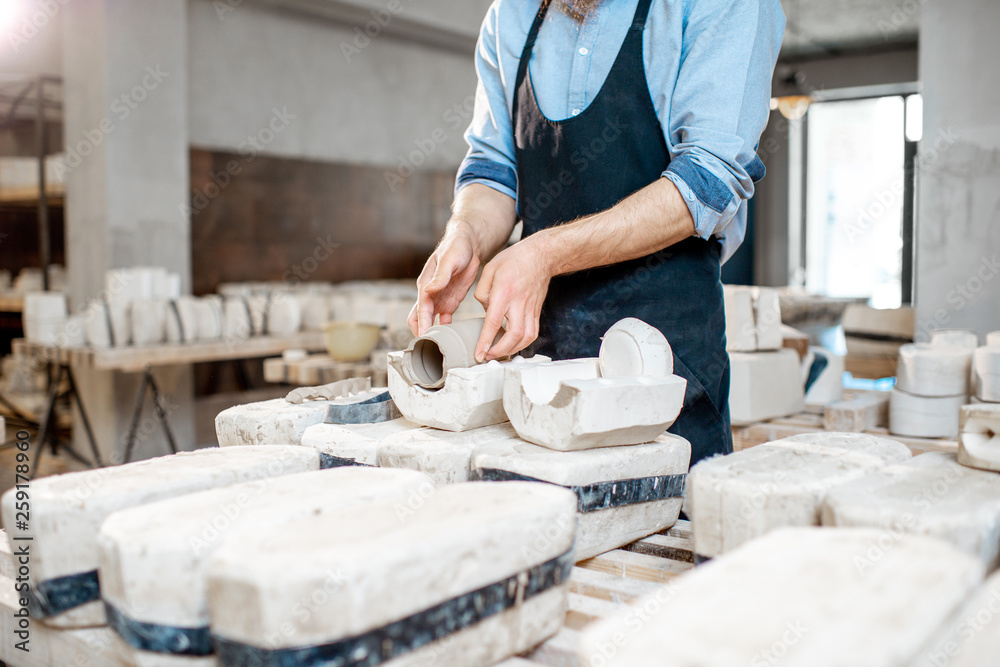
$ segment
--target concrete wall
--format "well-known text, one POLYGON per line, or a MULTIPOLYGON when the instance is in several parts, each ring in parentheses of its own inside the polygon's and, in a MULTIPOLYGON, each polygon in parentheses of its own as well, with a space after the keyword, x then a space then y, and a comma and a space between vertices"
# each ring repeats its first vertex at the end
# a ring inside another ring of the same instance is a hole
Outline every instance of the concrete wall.
MULTIPOLYGON (((440 168, 457 166, 466 152, 462 134, 470 121, 475 84, 472 44, 489 1, 416 3, 411 0, 396 0, 401 8, 384 27, 373 23, 374 39, 358 33, 373 17, 362 12, 354 26, 344 17, 327 18, 303 11, 277 10, 265 3, 246 2, 223 14, 212 0, 189 0, 189 108, 190 142, 195 147, 233 151, 246 150, 248 137, 256 137, 279 109, 295 117, 267 143, 261 142, 265 154, 315 160, 396 167, 440 168), (459 52, 461 46, 435 47, 407 37, 406 31, 390 32, 391 25, 404 23, 415 34, 423 24, 444 26, 460 46, 464 38, 468 51, 459 52)), ((352 4, 365 8, 383 9, 391 3, 356 0, 352 4)))
POLYGON ((971 328, 982 334, 1000 328, 1000 171, 1000 71, 994 65, 1000 61, 1000 44, 995 35, 1000 22, 1000 4, 992 0, 956 0, 948 3, 926 3, 923 8, 920 67, 924 96, 924 135, 919 154, 919 196, 916 225, 916 301, 919 336, 924 337, 931 329, 943 327, 971 328))

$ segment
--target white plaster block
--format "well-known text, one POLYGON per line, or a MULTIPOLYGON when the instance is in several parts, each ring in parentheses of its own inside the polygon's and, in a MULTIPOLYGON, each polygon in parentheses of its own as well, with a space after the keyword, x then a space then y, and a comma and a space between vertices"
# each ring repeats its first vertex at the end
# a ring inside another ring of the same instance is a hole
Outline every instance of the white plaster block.
POLYGON ((974 370, 976 379, 977 395, 981 400, 991 402, 1000 402, 1000 345, 991 345, 978 348, 974 353, 974 370))
POLYGON ((908 667, 994 667, 1000 654, 1000 573, 994 573, 967 601, 953 617, 937 634, 935 638, 908 667))
POLYGON ((212 295, 194 300, 194 308, 196 319, 196 338, 200 341, 213 341, 221 338, 223 331, 223 303, 221 297, 212 295))
POLYGON ((806 405, 825 406, 843 399, 843 378, 845 370, 845 358, 826 349, 813 347, 811 351, 817 357, 821 356, 827 360, 827 365, 806 393, 804 400, 806 405))
POLYGON ((481 444, 473 452, 473 464, 479 478, 492 479, 492 475, 508 473, 578 490, 579 504, 574 559, 579 561, 619 547, 669 527, 676 523, 682 504, 683 479, 660 480, 642 485, 646 494, 664 493, 664 497, 648 501, 616 505, 607 497, 614 494, 606 485, 593 488, 607 482, 618 482, 615 491, 627 492, 629 486, 644 478, 685 476, 690 463, 691 449, 688 441, 672 434, 664 434, 652 443, 566 452, 556 451, 513 439, 481 444))
POLYGON ((964 347, 924 344, 917 343, 900 346, 897 373, 897 388, 910 394, 929 397, 968 395, 970 372, 973 350, 964 347))
POLYGON ((673 353, 668 341, 661 331, 643 321, 636 318, 624 318, 613 325, 602 338, 599 353, 600 372, 602 377, 611 379, 640 377, 667 377, 673 374, 673 353))
POLYGON ((938 540, 906 534, 881 553, 873 548, 884 535, 879 530, 795 528, 777 531, 723 558, 687 573, 677 582, 627 608, 621 614, 584 628, 579 657, 582 665, 686 667, 726 667, 738 665, 786 665, 790 667, 903 667, 916 657, 931 635, 948 620, 983 580, 982 563, 938 540))
POLYGON ((995 331, 987 334, 985 340, 985 346, 991 347, 994 346, 1000 346, 1000 331, 995 331))
POLYGON ((266 335, 286 336, 296 333, 301 330, 302 320, 301 304, 294 294, 286 292, 274 292, 267 305, 266 335))
POLYGON ((402 414, 413 423, 450 431, 463 431, 505 422, 508 418, 503 406, 504 378, 505 368, 512 365, 537 363, 550 360, 542 356, 527 360, 519 358, 508 362, 493 361, 466 368, 452 368, 446 371, 444 385, 438 389, 427 389, 408 381, 401 368, 403 352, 395 352, 388 355, 388 382, 390 394, 402 414))
POLYGON ((325 324, 331 320, 331 311, 328 297, 324 293, 316 292, 309 292, 296 295, 299 302, 300 308, 302 315, 302 329, 308 331, 322 331, 325 324))
POLYGON ((391 436, 421 429, 421 426, 402 418, 393 420, 372 424, 358 424, 344 425, 320 423, 309 427, 302 434, 301 445, 314 449, 324 454, 352 461, 357 465, 378 466, 378 448, 384 440, 391 436))
POLYGON ((729 404, 732 424, 743 425, 796 413, 804 409, 805 403, 799 356, 793 349, 784 349, 772 352, 747 353, 741 352, 730 353, 731 381, 729 404))
POLYGON ((248 445, 298 445, 304 432, 310 426, 323 422, 331 401, 308 401, 301 403, 290 403, 283 398, 232 407, 218 414, 215 420, 217 438, 221 447, 248 445))
POLYGON ((953 454, 929 453, 917 457, 903 464, 890 466, 833 489, 827 493, 823 503, 822 522, 824 526, 880 528, 893 542, 902 534, 916 534, 932 536, 948 542, 965 553, 980 559, 990 572, 997 567, 1000 550, 1000 475, 961 466, 953 454))
MULTIPOLYGON (((104 522, 99 535, 102 598, 131 620, 177 628, 208 628, 209 617, 205 570, 210 555, 229 539, 249 531, 280 531, 287 522, 310 516, 349 509, 373 502, 399 501, 429 493, 433 485, 425 475, 409 470, 348 467, 270 478, 182 496, 114 513, 104 522)), ((144 667, 158 667, 170 665, 214 664, 214 658, 197 658, 138 650, 119 638, 119 646, 132 663, 144 667)))
MULTIPOLYGON (((185 494, 240 482, 318 469, 319 457, 311 450, 294 447, 250 447, 226 450, 211 448, 107 468, 61 475, 34 480, 31 485, 31 533, 34 537, 32 567, 33 585, 57 578, 96 570, 98 563, 97 533, 102 522, 113 512, 185 494)), ((104 609, 98 601, 74 608, 45 622, 60 627, 78 627, 104 624, 104 609)), ((5 526, 16 526, 16 488, 5 493, 0 503, 5 526)))
POLYGON ((223 306, 223 338, 227 340, 244 340, 254 335, 253 320, 247 298, 242 296, 233 296, 225 298, 223 306))
POLYGON ((150 345, 162 343, 166 336, 166 324, 169 304, 165 301, 159 300, 150 300, 146 301, 137 301, 130 304, 129 313, 133 345, 150 345))
POLYGON ((168 302, 165 325, 167 341, 173 343, 190 343, 196 341, 199 336, 199 315, 198 298, 190 296, 184 296, 168 302))
POLYGON ((691 469, 687 485, 685 510, 692 522, 695 553, 706 558, 718 556, 779 527, 819 525, 822 499, 830 489, 889 465, 901 463, 911 458, 910 449, 896 441, 860 433, 819 432, 799 435, 700 462, 691 469))
POLYGON ((969 330, 951 329, 939 329, 931 332, 930 341, 930 345, 938 345, 956 347, 960 347, 972 350, 976 349, 979 345, 979 338, 977 333, 969 330))
POLYGON ((724 285, 724 293, 726 328, 727 350, 738 352, 752 352, 757 349, 756 328, 752 293, 749 288, 737 286, 724 285))
POLYGON ((437 486, 471 481, 473 477, 472 456, 474 449, 480 446, 500 442, 522 442, 510 424, 504 423, 461 432, 454 432, 428 428, 411 429, 394 434, 382 440, 377 449, 378 466, 414 469, 427 474, 437 486))
POLYGON ((985 470, 1000 472, 1000 404, 977 404, 962 406, 960 414, 960 429, 958 453, 958 462, 964 465, 985 470))
POLYGON ((673 424, 683 406, 686 380, 676 375, 663 378, 644 377, 616 379, 600 378, 598 359, 580 359, 565 361, 507 366, 504 385, 504 406, 512 425, 523 439, 555 450, 566 451, 621 445, 638 444, 654 440, 673 424))
POLYGON ((756 350, 777 350, 782 348, 783 342, 781 315, 779 296, 777 289, 764 287, 752 287, 751 292, 753 297, 756 346, 756 350))
POLYGON ((968 395, 936 397, 917 396, 895 388, 890 393, 889 420, 889 430, 894 435, 939 438, 954 438, 959 432, 959 418, 961 407, 967 403, 968 395))
MULTIPOLYGON (((236 536, 215 552, 207 569, 212 632, 225 640, 271 649, 326 645, 368 633, 484 587, 520 577, 526 570, 568 554, 573 538, 575 499, 572 493, 546 484, 509 483, 505 484, 461 484, 442 487, 409 504, 387 502, 290 522, 279 532, 236 536), (310 614, 294 613, 303 600, 313 600, 310 614), (318 589, 328 593, 320 599, 312 593, 318 589)), ((568 572, 566 577, 546 593, 523 600, 519 594, 508 613, 491 616, 453 636, 441 638, 425 647, 424 655, 438 656, 431 664, 492 664, 525 651, 558 630, 563 621, 568 572)), ((415 664, 419 651, 386 664, 415 664)), ((360 660, 367 651, 354 654, 360 660)))
POLYGON ((86 336, 88 344, 94 347, 103 348, 128 346, 131 341, 131 329, 129 319, 129 303, 119 302, 108 303, 95 299, 87 305, 86 322, 86 336))

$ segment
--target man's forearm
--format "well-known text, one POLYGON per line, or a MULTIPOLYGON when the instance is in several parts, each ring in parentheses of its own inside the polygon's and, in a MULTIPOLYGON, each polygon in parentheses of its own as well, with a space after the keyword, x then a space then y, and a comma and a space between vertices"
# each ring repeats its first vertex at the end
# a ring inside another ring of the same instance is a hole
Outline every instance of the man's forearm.
POLYGON ((477 257, 481 262, 485 262, 503 247, 513 230, 516 220, 516 209, 514 199, 483 184, 473 183, 462 189, 457 195, 446 234, 455 233, 472 232, 477 257))
POLYGON ((527 240, 540 245, 542 255, 546 258, 550 275, 555 276, 635 259, 658 251, 694 235, 695 225, 689 210, 676 186, 666 178, 661 178, 605 211, 536 233, 527 240))

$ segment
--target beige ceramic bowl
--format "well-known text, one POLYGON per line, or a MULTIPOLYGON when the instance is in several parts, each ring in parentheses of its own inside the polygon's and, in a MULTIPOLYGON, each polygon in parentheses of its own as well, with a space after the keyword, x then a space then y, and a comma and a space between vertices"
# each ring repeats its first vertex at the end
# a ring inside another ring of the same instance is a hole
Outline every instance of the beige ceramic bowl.
POLYGON ((380 327, 374 325, 340 321, 332 321, 324 325, 324 339, 328 354, 336 361, 358 361, 367 360, 378 342, 380 327))

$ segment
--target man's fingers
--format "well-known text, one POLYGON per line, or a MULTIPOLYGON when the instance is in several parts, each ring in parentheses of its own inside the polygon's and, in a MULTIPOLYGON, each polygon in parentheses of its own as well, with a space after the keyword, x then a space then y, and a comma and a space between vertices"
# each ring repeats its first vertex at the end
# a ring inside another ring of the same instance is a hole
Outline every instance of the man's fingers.
POLYGON ((491 263, 485 266, 474 294, 474 298, 482 304, 484 308, 489 309, 490 298, 490 294, 492 290, 495 272, 491 263))
POLYGON ((419 304, 419 297, 418 300, 411 309, 407 319, 407 324, 411 332, 415 336, 419 335, 419 322, 418 318, 419 304))
POLYGON ((417 308, 418 312, 418 331, 417 335, 423 335, 433 324, 435 313, 435 307, 433 298, 422 289, 418 296, 417 308))
POLYGON ((475 349, 475 357, 477 362, 481 363, 486 360, 486 356, 490 349, 502 324, 505 313, 506 303, 499 300, 494 299, 491 307, 487 309, 485 321, 480 337, 475 349))

